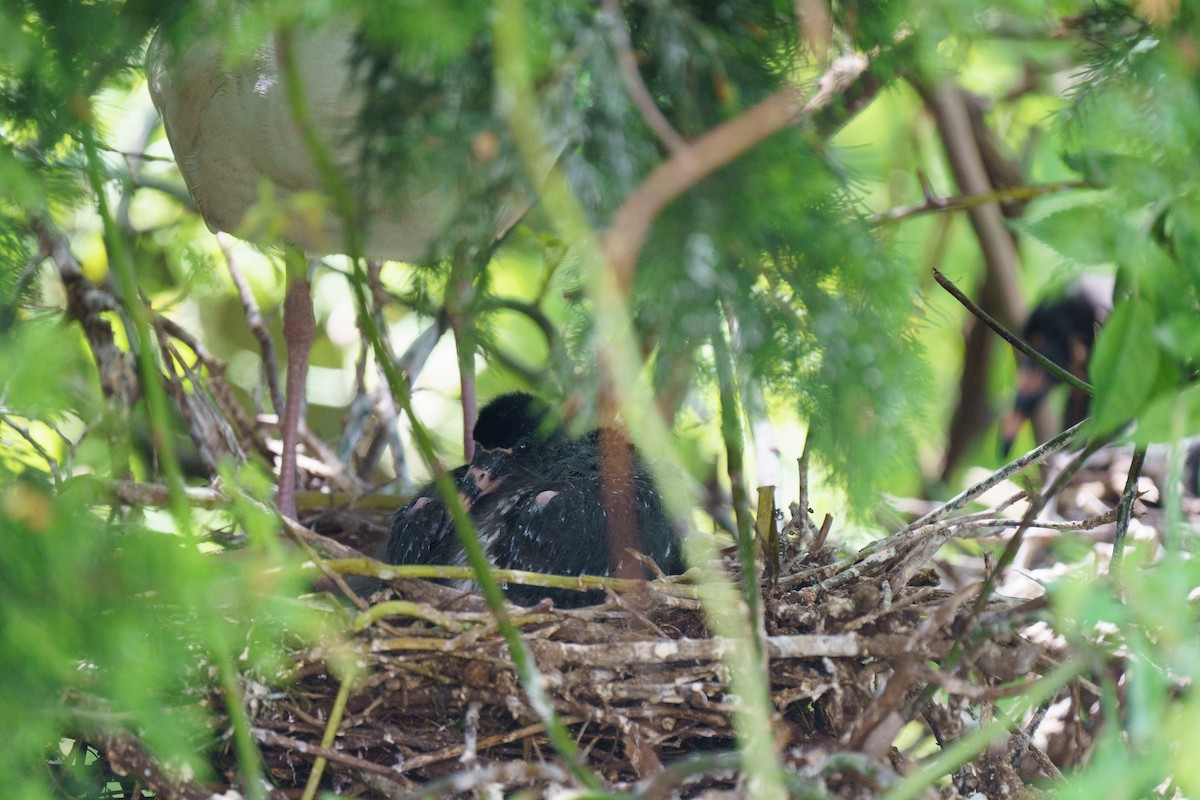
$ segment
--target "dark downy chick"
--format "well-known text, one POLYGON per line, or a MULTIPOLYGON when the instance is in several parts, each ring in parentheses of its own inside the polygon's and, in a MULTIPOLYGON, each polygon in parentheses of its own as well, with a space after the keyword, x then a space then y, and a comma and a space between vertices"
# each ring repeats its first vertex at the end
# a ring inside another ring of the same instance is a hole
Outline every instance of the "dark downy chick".
MULTIPOLYGON (((390 534, 386 549, 386 561, 395 564, 455 564, 461 551, 449 513, 435 484, 431 482, 420 488, 409 504, 393 515, 390 534)), ((563 435, 549 415, 549 409, 542 401, 524 393, 512 393, 495 398, 481 410, 473 433, 478 453, 500 448, 510 449, 520 440, 534 440, 539 436, 552 439, 563 435)), ((466 464, 451 471, 450 476, 468 510, 488 479, 477 472, 468 478, 472 465, 466 464)))
MULTIPOLYGON (((1088 275, 1079 279, 1068 294, 1059 299, 1044 300, 1035 307, 1023 328, 1022 337, 1033 347, 1052 361, 1078 377, 1086 379, 1097 332, 1112 310, 1114 281, 1108 276, 1088 275)), ((1031 360, 1021 355, 1018 370, 1018 393, 1013 407, 1000 422, 1001 454, 1006 456, 1025 421, 1031 418, 1048 393, 1060 382, 1031 360)), ((1200 436, 1184 441, 1183 487, 1191 496, 1200 496, 1200 436)), ((1062 430, 1080 423, 1089 414, 1090 398, 1086 393, 1072 390, 1063 409, 1062 430)), ((1164 452, 1161 457, 1148 460, 1144 471, 1150 472, 1149 463, 1166 462, 1164 452)), ((1165 463, 1156 480, 1165 479, 1165 463)), ((1156 447, 1162 453, 1162 447, 1152 445, 1150 452, 1153 457, 1156 447)))
MULTIPOLYGON (((1097 330, 1112 310, 1114 281, 1108 276, 1088 275, 1076 282, 1069 293, 1059 299, 1045 300, 1037 305, 1028 318, 1022 331, 1022 338, 1036 350, 1070 373, 1085 380, 1097 330)), ((1000 426, 1001 454, 1006 456, 1023 424, 1031 418, 1048 393, 1059 381, 1027 357, 1020 356, 1018 368, 1018 393, 1012 409, 1003 416, 1000 426)), ((1089 397, 1084 393, 1073 390, 1064 408, 1062 426, 1064 430, 1083 420, 1088 415, 1089 397)))
MULTIPOLYGON (((479 446, 471 463, 452 473, 488 557, 494 567, 557 574, 610 575, 610 530, 601 492, 601 465, 600 430, 572 440, 548 418, 548 410, 530 395, 513 394, 494 400, 481 411, 475 437, 479 446)), ((387 552, 389 562, 466 564, 458 538, 434 487, 428 485, 409 505, 395 514, 387 552)), ((642 543, 639 549, 670 575, 684 570, 677 534, 664 509, 648 469, 630 443, 620 437, 621 446, 630 447, 632 474, 616 481, 614 490, 634 508, 638 531, 614 538, 642 543)), ((504 587, 511 601, 526 606, 548 597, 561 607, 573 607, 602 601, 603 592, 584 593, 513 584, 504 587)), ((617 561, 633 557, 619 552, 617 561)))
MULTIPOLYGON (((637 530, 620 537, 609 530, 610 518, 605 508, 601 486, 602 455, 600 430, 576 439, 561 439, 539 445, 519 444, 509 452, 496 451, 483 457, 489 468, 506 475, 498 491, 482 496, 472 508, 472 516, 494 566, 501 568, 569 575, 587 574, 605 576, 612 574, 614 554, 617 568, 634 557, 625 552, 612 554, 613 541, 632 541, 667 574, 677 574, 685 570, 678 538, 647 467, 627 440, 611 429, 604 432, 631 450, 632 475, 614 476, 610 489, 631 505, 637 530)), ((558 605, 568 607, 599 603, 604 597, 602 591, 584 593, 513 584, 505 589, 512 602, 522 605, 532 604, 548 596, 558 605)))

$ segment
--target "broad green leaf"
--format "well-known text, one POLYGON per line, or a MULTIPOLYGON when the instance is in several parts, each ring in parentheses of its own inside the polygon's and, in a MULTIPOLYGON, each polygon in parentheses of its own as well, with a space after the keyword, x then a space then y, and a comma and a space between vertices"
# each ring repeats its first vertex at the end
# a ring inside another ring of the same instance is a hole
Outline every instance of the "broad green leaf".
POLYGON ((1142 444, 1148 444, 1172 441, 1176 435, 1189 436, 1200 434, 1200 386, 1194 385, 1180 391, 1169 390, 1161 393, 1150 402, 1140 416, 1133 439, 1142 444))
POLYGON ((1090 366, 1091 380, 1096 389, 1092 410, 1094 426, 1101 431, 1113 430, 1135 417, 1152 396, 1165 366, 1162 354, 1152 335, 1153 318, 1148 307, 1135 301, 1122 304, 1115 309, 1098 335, 1090 366))
POLYGON ((1124 225, 1117 217, 1112 208, 1105 204, 1092 202, 1052 212, 1034 221, 1012 223, 1018 230, 1036 239, 1059 254, 1064 260, 1077 266, 1092 267, 1112 263, 1117 237, 1129 233, 1124 225))

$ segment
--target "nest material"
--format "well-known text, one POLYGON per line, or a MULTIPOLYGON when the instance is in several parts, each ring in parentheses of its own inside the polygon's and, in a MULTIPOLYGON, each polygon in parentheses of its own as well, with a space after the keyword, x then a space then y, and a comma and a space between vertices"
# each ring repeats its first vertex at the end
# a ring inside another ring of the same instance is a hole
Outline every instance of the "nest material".
MULTIPOLYGON (((919 759, 1001 719, 991 745, 936 784, 943 797, 1018 797, 1086 762, 1103 716, 1094 684, 1074 678, 1039 705, 1024 709, 1002 701, 1026 693, 1072 657, 1068 647, 1043 621, 1044 597, 978 599, 991 559, 944 548, 951 538, 1007 540, 1016 524, 1003 512, 1024 499, 1009 496, 988 510, 911 526, 842 559, 796 508, 780 537, 784 549, 778 574, 763 580, 764 661, 772 708, 772 733, 797 797, 876 798, 915 771, 919 759)), ((494 796, 523 789, 537 797, 580 786, 551 745, 515 674, 506 646, 479 597, 417 581, 400 581, 374 600, 402 597, 444 614, 440 626, 399 616, 372 625, 355 640, 365 676, 356 684, 333 749, 317 749, 339 685, 317 653, 301 652, 302 677, 284 697, 259 704, 255 722, 272 776, 280 786, 302 786, 317 752, 329 756, 324 785, 344 795, 370 797, 415 795, 494 796)), ((562 611, 545 604, 516 612, 515 621, 540 670, 545 690, 584 754, 586 765, 610 788, 650 797, 744 797, 751 794, 738 759, 726 650, 734 644, 711 636, 700 604, 654 583, 591 608, 562 611)), ((1030 535, 1018 553, 1022 581, 1062 568, 1048 537, 1065 534, 1093 543, 1095 559, 1111 551, 1114 508, 1125 485, 1120 452, 1095 456, 1044 515, 1041 536, 1030 535)), ((1137 507, 1133 536, 1152 537, 1156 511, 1152 502, 1137 507)))
MULTIPOLYGON (((796 517, 782 538, 800 552, 762 592, 774 739, 791 774, 838 797, 874 797, 910 770, 910 755, 890 746, 904 725, 913 720, 943 744, 955 740, 995 701, 1014 694, 1009 684, 1032 679, 1054 653, 1020 635, 1039 603, 999 599, 975 610, 976 590, 956 593, 941 588, 929 564, 928 537, 899 536, 840 562, 831 546, 817 546, 796 517), (958 644, 962 654, 956 669, 936 668, 958 644)), ((318 748, 339 686, 317 652, 297 652, 301 677, 285 696, 260 702, 254 722, 273 778, 282 786, 302 786, 318 753, 329 757, 325 785, 345 796, 397 796, 416 789, 454 795, 474 789, 504 792, 525 788, 540 796, 574 784, 519 685, 507 648, 478 598, 424 583, 402 581, 375 601, 394 595, 438 607, 444 626, 397 616, 371 626, 356 641, 364 675, 355 686, 334 749, 318 748)), ((722 659, 733 643, 710 636, 699 602, 674 597, 650 583, 643 592, 611 596, 605 605, 575 610, 556 610, 547 603, 517 612, 516 619, 560 719, 569 726, 589 766, 613 789, 651 790, 647 796, 744 796, 742 774, 728 754, 736 748, 728 669, 722 659)), ((1048 759, 1021 734, 1008 737, 955 777, 960 791, 1016 796, 1033 780, 1056 774, 1048 759)))
MULTIPOLYGON (((982 581, 993 568, 987 547, 968 551, 970 540, 1008 541, 1018 518, 1012 486, 985 512, 963 513, 944 506, 885 539, 842 559, 797 509, 779 538, 783 550, 777 575, 762 580, 764 664, 772 708, 771 731, 795 797, 878 798, 966 736, 993 733, 967 763, 948 765, 925 797, 1020 797, 1088 761, 1105 712, 1093 682, 1060 669, 1074 656, 1047 625, 1044 597, 979 599, 982 581), (1010 702, 1049 686, 1041 703, 1010 702)), ((380 618, 348 640, 360 667, 332 746, 321 747, 342 683, 329 665, 338 659, 330 644, 294 651, 295 679, 282 690, 247 688, 253 728, 278 798, 298 796, 320 757, 327 760, 320 786, 346 797, 553 795, 582 786, 553 748, 518 679, 505 642, 480 597, 421 581, 399 579, 372 601, 408 600, 404 612, 380 618)), ((543 605, 511 611, 536 664, 547 696, 579 747, 586 767, 609 788, 644 797, 744 797, 753 795, 738 755, 726 654, 736 644, 711 636, 701 606, 676 585, 656 581, 590 608, 563 610, 543 605)), ((1125 484, 1119 454, 1107 454, 1081 472, 1037 525, 1093 544, 1091 559, 1102 561, 1110 550, 1115 505, 1125 484)), ((1045 535, 1028 535, 1017 559, 1023 581, 1063 569, 1045 535)), ((118 773, 144 775, 135 740, 127 736, 108 739, 101 747, 118 773)), ((148 784, 163 797, 207 797, 197 786, 163 780, 148 784)), ((1130 539, 1153 537, 1153 502, 1137 508, 1130 539)), ((330 555, 347 556, 346 547, 310 531, 303 536, 330 555)), ((231 742, 215 760, 233 785, 238 780, 231 742)), ((1117 684, 1123 665, 1117 656, 1103 667, 1117 684)), ((723 567, 736 580, 732 558, 723 567)))

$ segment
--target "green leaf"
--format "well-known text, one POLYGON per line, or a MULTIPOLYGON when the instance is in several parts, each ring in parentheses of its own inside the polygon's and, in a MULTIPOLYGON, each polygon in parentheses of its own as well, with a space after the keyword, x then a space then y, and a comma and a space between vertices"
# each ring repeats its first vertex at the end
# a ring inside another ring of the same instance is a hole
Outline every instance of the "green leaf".
POLYGON ((1180 391, 1167 391, 1154 398, 1139 417, 1137 429, 1134 434, 1134 440, 1141 444, 1148 444, 1174 441, 1177 436, 1190 436, 1200 434, 1200 387, 1195 385, 1180 391))
POLYGON ((1074 206, 1051 212, 1033 221, 1012 223, 1014 228, 1046 245, 1068 262, 1080 267, 1094 267, 1112 263, 1118 237, 1124 233, 1130 233, 1125 225, 1107 204, 1090 202, 1083 205, 1074 206))
POLYGON ((1148 306, 1134 301, 1122 304, 1115 309, 1098 335, 1091 363, 1091 378, 1096 390, 1092 411, 1094 426, 1100 431, 1110 431, 1128 422, 1142 410, 1153 395, 1167 366, 1160 348, 1153 339, 1152 331, 1154 319, 1148 306))

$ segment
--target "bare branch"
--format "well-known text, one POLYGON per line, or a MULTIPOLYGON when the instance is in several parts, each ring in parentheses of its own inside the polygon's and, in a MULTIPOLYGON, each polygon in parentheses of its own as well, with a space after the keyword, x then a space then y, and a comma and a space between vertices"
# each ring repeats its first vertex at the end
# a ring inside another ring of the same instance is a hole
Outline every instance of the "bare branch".
POLYGON ((908 206, 897 207, 870 217, 868 222, 874 226, 892 224, 928 213, 948 211, 968 211, 988 203, 1004 203, 1014 201, 1022 202, 1052 194, 1095 187, 1088 181, 1064 181, 1042 184, 995 189, 982 194, 939 197, 927 192, 925 202, 908 206))
POLYGON ((622 77, 633 101, 648 126, 673 155, 681 153, 688 145, 687 140, 677 132, 662 112, 642 79, 625 20, 620 8, 619 0, 602 0, 603 8, 608 17, 610 34, 622 77))
POLYGON ((667 205, 685 191, 782 129, 827 107, 865 72, 869 63, 865 56, 846 56, 837 60, 819 82, 817 90, 806 102, 799 87, 787 84, 737 117, 714 128, 660 165, 627 197, 614 216, 612 225, 604 238, 605 261, 623 295, 628 294, 640 253, 653 222, 667 205))
POLYGON ((248 284, 233 256, 230 238, 227 234, 218 232, 216 236, 221 250, 225 258, 228 270, 236 288, 252 333, 259 343, 263 363, 262 368, 273 407, 279 414, 285 405, 278 378, 278 366, 273 342, 258 305, 248 284))

